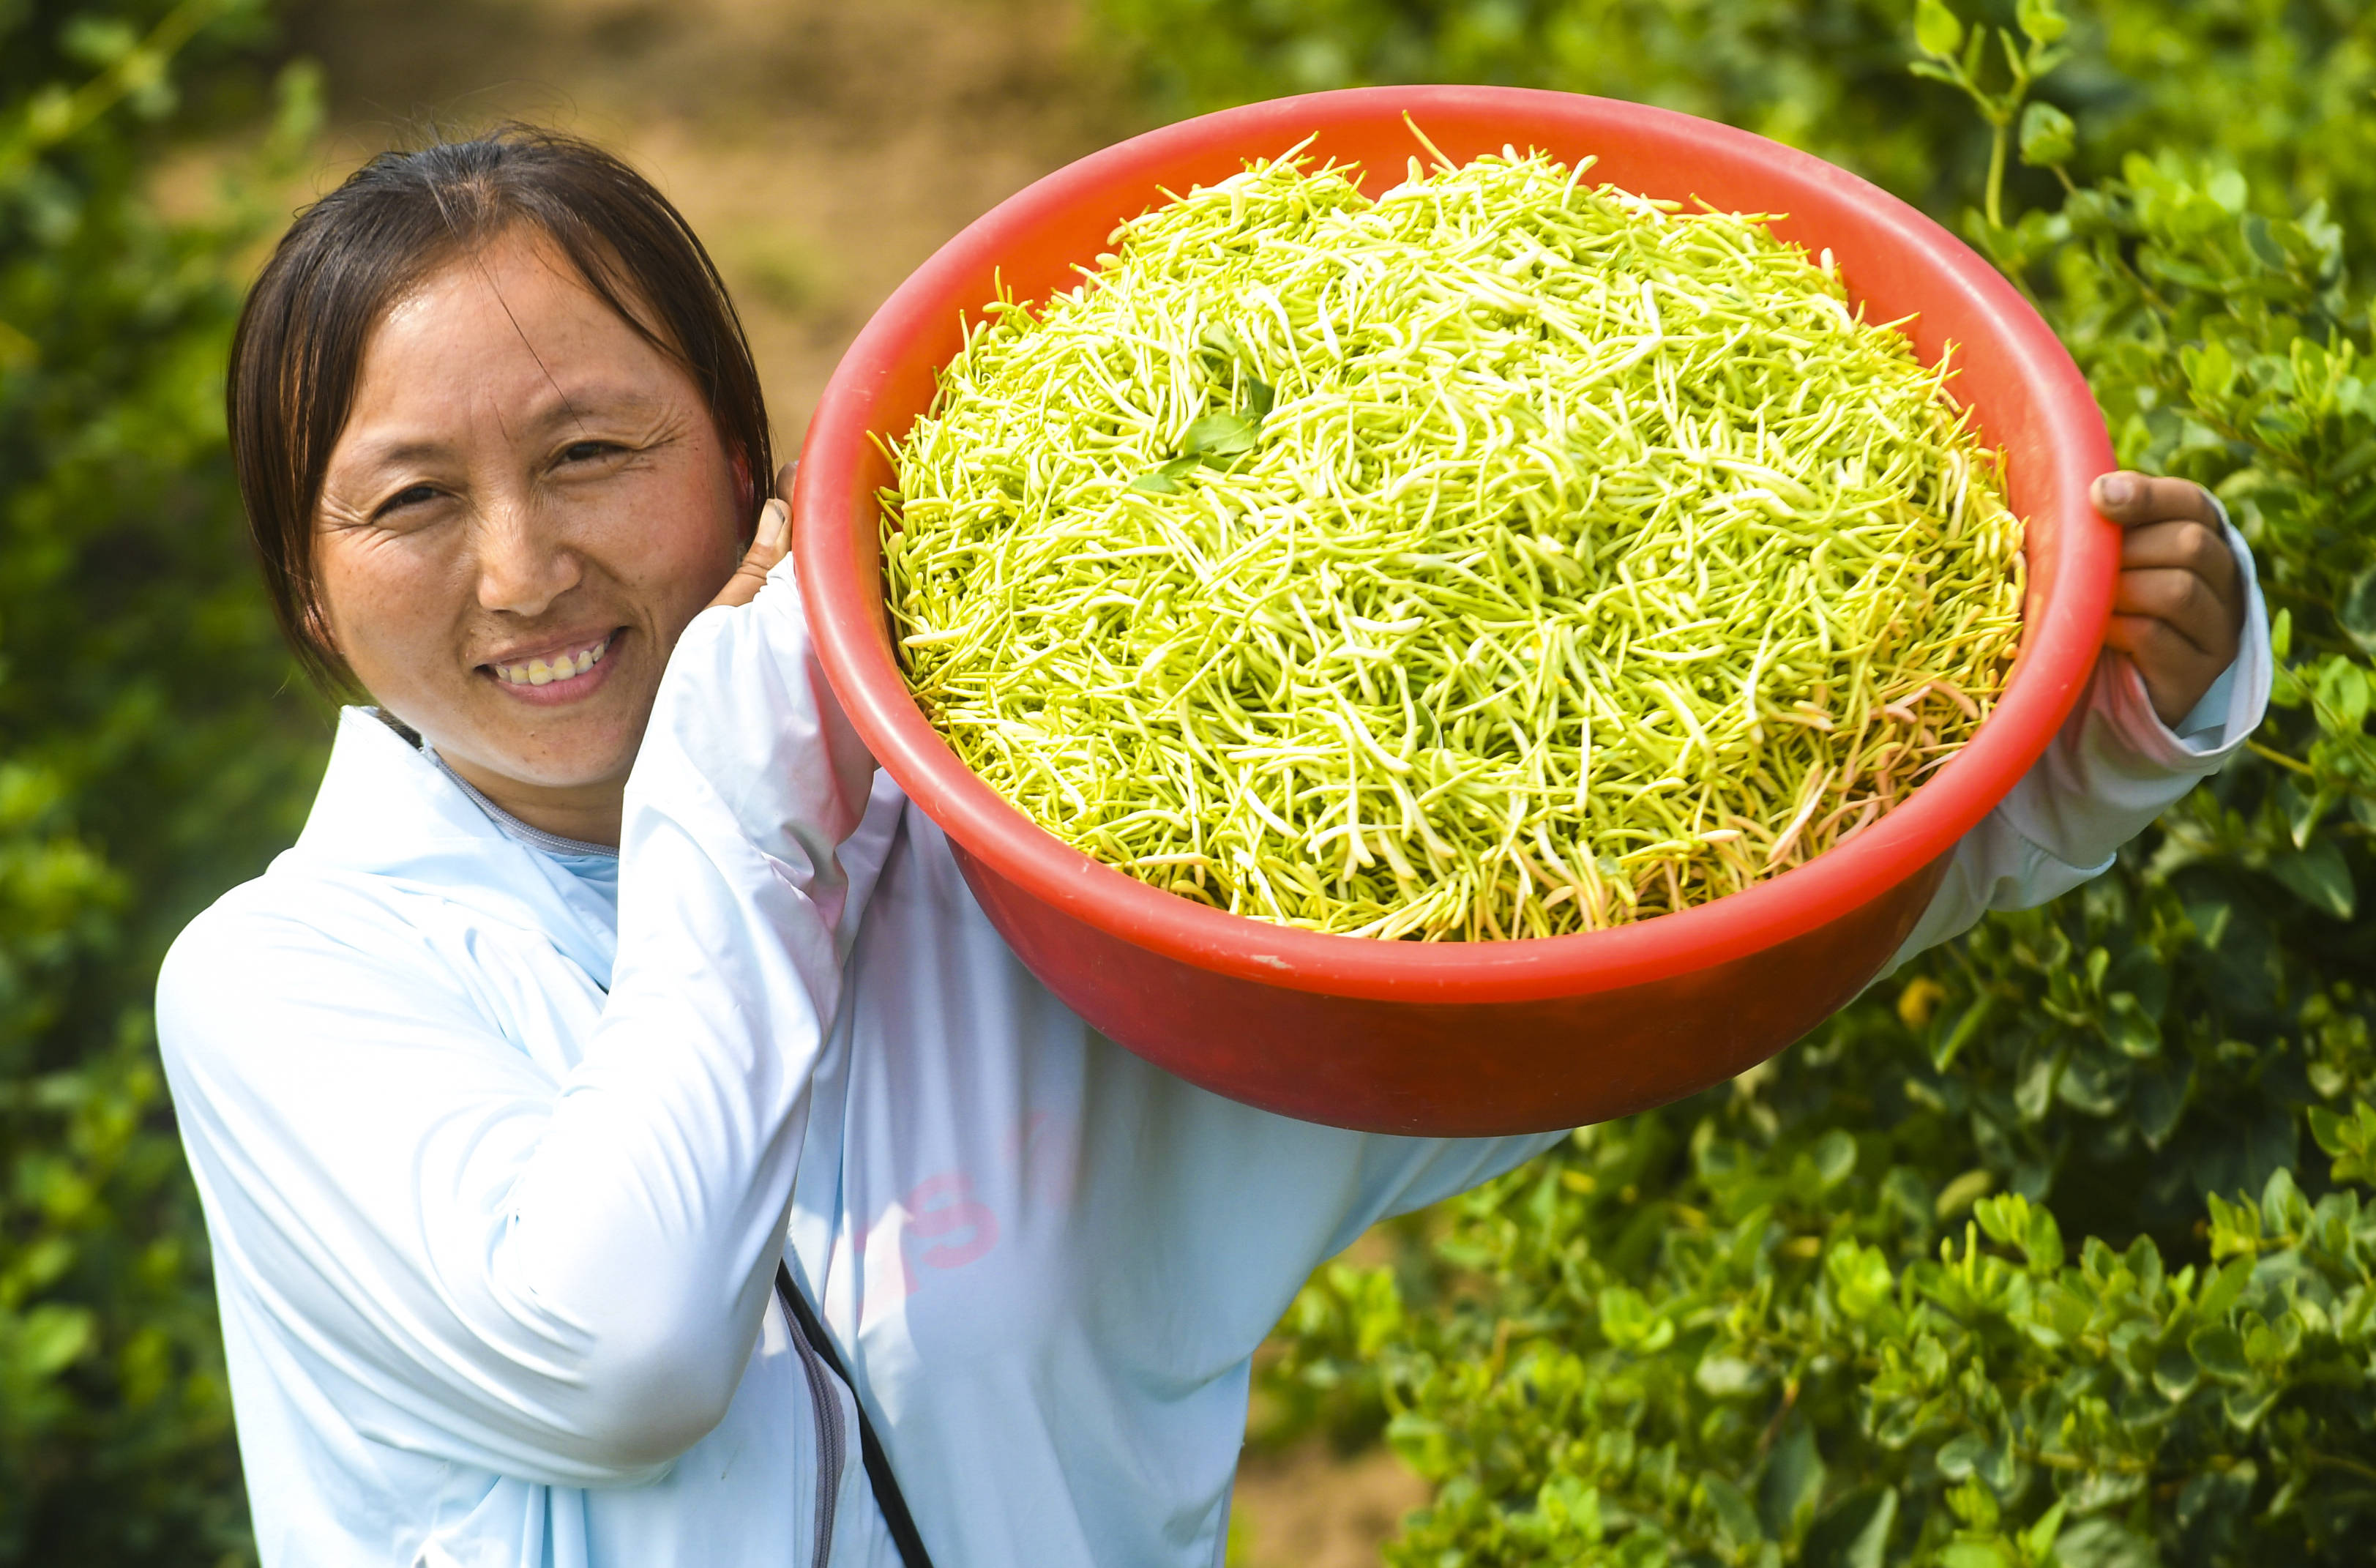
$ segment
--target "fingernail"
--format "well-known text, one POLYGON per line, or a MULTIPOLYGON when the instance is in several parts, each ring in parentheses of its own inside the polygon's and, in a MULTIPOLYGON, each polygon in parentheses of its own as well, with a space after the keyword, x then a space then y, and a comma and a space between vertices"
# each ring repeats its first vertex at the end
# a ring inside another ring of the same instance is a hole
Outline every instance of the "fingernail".
POLYGON ((2100 477, 2097 482, 2099 506, 2113 507, 2128 505, 2137 498, 2138 484, 2135 479, 2123 472, 2100 477))
POLYGON ((783 544, 789 529, 789 508, 781 499, 771 499, 765 504, 757 530, 757 542, 770 548, 778 548, 783 544))

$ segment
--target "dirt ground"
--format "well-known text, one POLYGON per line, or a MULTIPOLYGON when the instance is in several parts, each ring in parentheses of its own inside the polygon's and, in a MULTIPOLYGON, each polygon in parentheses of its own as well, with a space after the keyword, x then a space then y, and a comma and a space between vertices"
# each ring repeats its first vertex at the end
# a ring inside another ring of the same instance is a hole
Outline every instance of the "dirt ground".
POLYGON ((1427 1503, 1427 1487, 1387 1451, 1378 1447, 1348 1459, 1338 1457, 1316 1440, 1279 1455, 1251 1455, 1241 1464, 1233 1506, 1239 1556, 1233 1553, 1232 1568, 1372 1568, 1379 1562, 1379 1547, 1405 1514, 1427 1503))
MULTIPOLYGON (((792 454, 840 352, 885 296, 944 240, 1005 196, 1061 164, 1144 127, 1146 121, 1066 0, 299 0, 291 42, 325 65, 332 122, 316 193, 380 149, 514 116, 574 131, 619 149, 657 180, 710 246, 744 315, 769 397, 780 451, 792 454)), ((1402 1513, 1425 1502, 1425 1489, 1382 1449, 1346 1461, 1318 1443, 1245 1462, 1234 1508, 1232 1568, 1367 1568, 1402 1513)))

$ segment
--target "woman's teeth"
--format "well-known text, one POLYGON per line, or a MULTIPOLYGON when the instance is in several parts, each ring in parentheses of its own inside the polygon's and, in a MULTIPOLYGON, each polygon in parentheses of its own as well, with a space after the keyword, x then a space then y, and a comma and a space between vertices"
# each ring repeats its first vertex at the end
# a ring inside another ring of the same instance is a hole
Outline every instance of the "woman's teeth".
POLYGON ((500 680, 509 683, 539 686, 586 672, 603 658, 612 638, 606 636, 600 642, 572 653, 565 653, 551 659, 537 659, 519 664, 491 666, 500 680))

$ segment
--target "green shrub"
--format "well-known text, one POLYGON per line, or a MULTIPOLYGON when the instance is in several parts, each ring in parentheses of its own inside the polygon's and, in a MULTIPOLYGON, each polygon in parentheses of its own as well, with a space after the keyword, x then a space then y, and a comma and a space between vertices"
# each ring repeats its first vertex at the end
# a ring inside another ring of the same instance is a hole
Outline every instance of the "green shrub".
POLYGON ((1948 216, 2033 294, 2093 382, 2125 463, 2197 479, 2219 492, 2259 553, 2282 657, 2274 713, 2247 754, 2174 809, 2105 876, 2048 909, 2000 918, 1907 968, 1776 1063, 1682 1105, 1580 1133, 1557 1154, 1455 1204, 1432 1256, 1396 1269, 1325 1269, 1290 1311, 1265 1378, 1289 1422, 1375 1423, 1437 1491, 1387 1553, 1396 1564, 1604 1562, 2108 1568, 2151 1564, 2361 1563, 2376 1529, 2376 925, 2363 916, 2376 820, 2376 749, 2366 727, 2376 671, 2376 402, 2365 289, 2344 262, 2376 244, 2374 20, 2363 4, 2101 5, 2066 31, 2049 3, 2025 0, 2003 42, 1932 3, 1359 0, 1295 8, 1259 0, 1105 0, 1110 25, 1152 44, 1158 87, 1186 106, 1294 87, 1432 77, 1569 87, 1673 103, 1806 143, 1948 216))
MULTIPOLYGON (((204 1241, 155 1061, 149 1011, 157 959, 195 909, 294 836, 327 732, 297 692, 255 580, 221 434, 221 363, 238 294, 230 262, 258 232, 261 199, 232 190, 205 222, 165 222, 148 199, 162 158, 178 139, 255 117, 263 88, 251 63, 263 21, 248 0, 132 0, 113 5, 0 3, 0 1563, 206 1563, 250 1557, 204 1241)), ((309 134, 308 78, 284 81, 278 143, 284 152, 309 134)))

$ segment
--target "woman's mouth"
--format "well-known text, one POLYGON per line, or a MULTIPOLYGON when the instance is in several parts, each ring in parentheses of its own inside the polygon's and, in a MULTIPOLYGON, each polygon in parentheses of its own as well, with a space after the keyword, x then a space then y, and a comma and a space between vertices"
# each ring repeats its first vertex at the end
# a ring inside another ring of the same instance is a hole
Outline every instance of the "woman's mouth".
POLYGON ((520 659, 493 660, 480 667, 509 694, 532 702, 565 701, 591 691, 609 673, 604 660, 620 633, 620 627, 592 641, 520 659))

